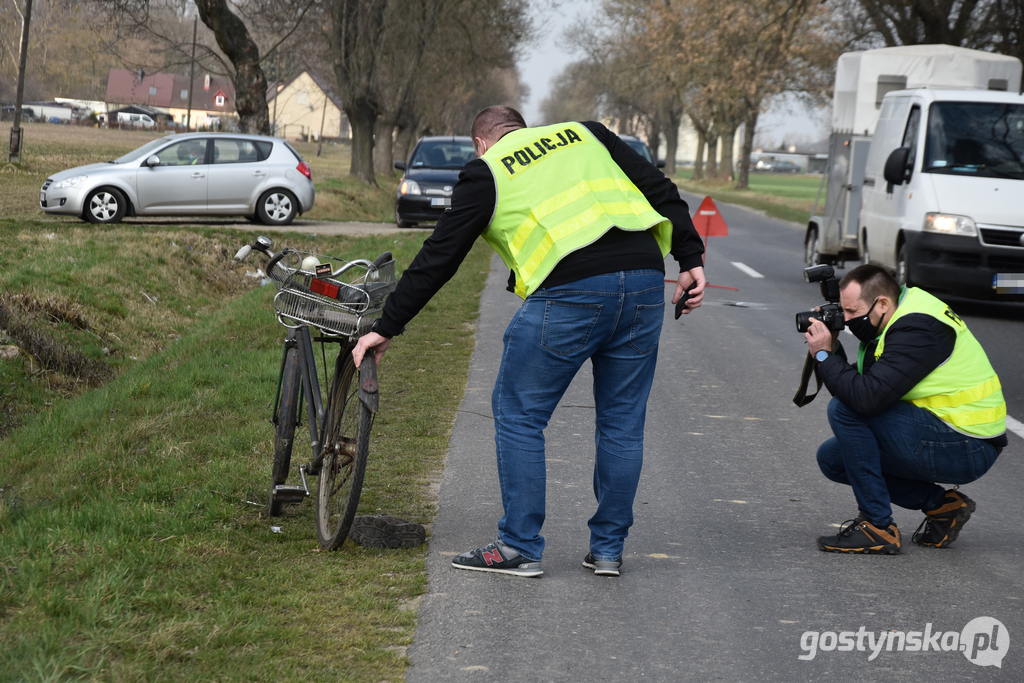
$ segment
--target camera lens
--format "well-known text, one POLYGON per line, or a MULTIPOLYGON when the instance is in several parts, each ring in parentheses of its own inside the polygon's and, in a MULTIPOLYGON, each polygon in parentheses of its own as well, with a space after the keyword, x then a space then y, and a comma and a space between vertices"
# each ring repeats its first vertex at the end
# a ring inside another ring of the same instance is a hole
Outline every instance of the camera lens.
POLYGON ((809 311, 805 312, 798 312, 795 317, 797 330, 801 333, 806 333, 810 326, 812 319, 820 319, 818 315, 815 315, 815 311, 809 311))

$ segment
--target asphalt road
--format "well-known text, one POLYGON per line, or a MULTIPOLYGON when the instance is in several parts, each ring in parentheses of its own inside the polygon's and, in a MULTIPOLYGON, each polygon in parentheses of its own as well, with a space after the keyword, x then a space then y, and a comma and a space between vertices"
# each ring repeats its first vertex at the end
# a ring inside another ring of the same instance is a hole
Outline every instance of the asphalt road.
MULTIPOLYGON (((731 235, 710 240, 706 263, 711 283, 740 288, 711 290, 702 309, 675 322, 667 306, 657 376, 648 409, 645 464, 621 578, 596 577, 580 566, 588 544, 586 521, 592 513, 593 409, 589 370, 581 373, 555 412, 548 430, 548 513, 543 577, 532 579, 454 570, 450 557, 493 540, 501 510, 494 457, 490 393, 501 352, 501 335, 519 300, 503 289, 507 272, 496 258, 482 301, 475 351, 465 398, 452 435, 428 558, 429 590, 422 600, 407 680, 622 681, 1024 681, 1024 548, 1021 543, 1022 436, 1011 434, 1009 446, 988 476, 963 488, 978 502, 978 510, 955 545, 940 551, 908 543, 923 515, 896 508, 896 518, 906 542, 898 556, 843 556, 817 551, 814 540, 857 514, 852 492, 823 478, 813 459, 818 444, 831 435, 825 416, 827 392, 802 410, 792 404, 805 354, 803 339, 794 329, 794 313, 820 304, 818 288, 802 280, 802 228, 734 207, 720 206, 731 235), (954 648, 963 639, 969 651, 910 651, 923 634, 924 644, 954 648), (970 624, 978 617, 992 617, 1002 624, 991 649, 993 622, 970 624), (892 631, 891 649, 870 650, 892 631), (1000 668, 972 663, 976 661, 1005 657, 1000 668)), ((1024 420, 1020 342, 1024 328, 1024 308, 958 302, 955 306, 987 348, 1003 382, 1012 415, 1024 420)))

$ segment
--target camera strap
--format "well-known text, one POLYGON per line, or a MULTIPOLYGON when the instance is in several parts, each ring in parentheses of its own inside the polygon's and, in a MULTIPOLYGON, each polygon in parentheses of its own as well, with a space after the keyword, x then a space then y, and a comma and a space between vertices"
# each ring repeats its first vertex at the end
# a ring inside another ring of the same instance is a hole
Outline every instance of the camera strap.
POLYGON ((823 382, 818 373, 817 364, 814 358, 808 353, 806 359, 805 365, 802 372, 800 387, 793 399, 793 401, 797 407, 802 407, 812 402, 819 392, 822 386, 823 382), (816 383, 816 392, 808 397, 807 392, 810 378, 813 372, 816 383))

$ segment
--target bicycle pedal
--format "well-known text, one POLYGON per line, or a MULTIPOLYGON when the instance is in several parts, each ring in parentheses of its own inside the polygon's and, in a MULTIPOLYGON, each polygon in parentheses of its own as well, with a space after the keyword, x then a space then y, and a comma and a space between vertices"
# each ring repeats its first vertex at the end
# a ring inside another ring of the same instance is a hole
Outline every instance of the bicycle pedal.
POLYGON ((274 498, 282 503, 297 503, 301 502, 309 495, 309 491, 305 487, 298 485, 277 485, 274 489, 274 498))

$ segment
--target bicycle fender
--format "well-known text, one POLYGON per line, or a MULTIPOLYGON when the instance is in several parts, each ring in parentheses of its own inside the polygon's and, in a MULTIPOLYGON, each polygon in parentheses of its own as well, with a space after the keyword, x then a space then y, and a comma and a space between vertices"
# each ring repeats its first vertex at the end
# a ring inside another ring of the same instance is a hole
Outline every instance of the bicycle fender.
POLYGON ((371 353, 364 358, 360 368, 359 385, 359 398, 362 404, 372 413, 377 414, 379 406, 379 399, 377 374, 375 362, 371 353))

